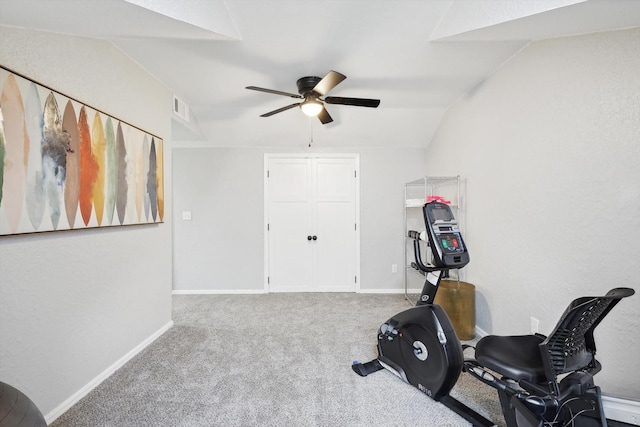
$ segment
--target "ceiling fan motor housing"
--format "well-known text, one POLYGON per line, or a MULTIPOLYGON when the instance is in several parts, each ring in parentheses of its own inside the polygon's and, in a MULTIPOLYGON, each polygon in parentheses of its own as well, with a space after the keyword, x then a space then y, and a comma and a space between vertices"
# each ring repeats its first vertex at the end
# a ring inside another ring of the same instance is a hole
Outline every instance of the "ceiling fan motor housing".
POLYGON ((322 78, 315 76, 309 76, 298 79, 296 83, 298 88, 299 94, 305 97, 313 92, 313 88, 319 83, 322 78))

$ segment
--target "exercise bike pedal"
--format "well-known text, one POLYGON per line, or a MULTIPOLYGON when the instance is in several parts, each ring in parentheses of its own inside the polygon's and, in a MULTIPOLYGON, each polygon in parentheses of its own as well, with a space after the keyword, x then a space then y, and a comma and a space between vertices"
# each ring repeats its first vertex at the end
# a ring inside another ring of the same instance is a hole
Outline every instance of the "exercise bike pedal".
POLYGON ((352 367, 353 371, 360 376, 364 377, 370 374, 378 371, 384 369, 384 368, 377 358, 371 361, 363 364, 357 361, 353 361, 352 367))

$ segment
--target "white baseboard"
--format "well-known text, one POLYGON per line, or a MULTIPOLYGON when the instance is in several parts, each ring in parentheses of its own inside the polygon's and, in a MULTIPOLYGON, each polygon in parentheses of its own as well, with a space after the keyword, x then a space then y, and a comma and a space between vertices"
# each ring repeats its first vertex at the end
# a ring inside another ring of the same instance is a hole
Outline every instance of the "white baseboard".
MULTIPOLYGON (((197 290, 173 290, 172 295, 214 295, 218 294, 222 295, 227 294, 263 294, 268 293, 265 289, 235 289, 213 290, 209 289, 205 290, 197 290)), ((366 294, 403 294, 405 289, 399 289, 395 288, 393 289, 359 289, 355 292, 366 294)), ((409 289, 407 293, 419 295, 421 293, 421 289, 409 289)), ((353 290, 340 289, 332 292, 353 292, 353 290)))
POLYGON ((232 289, 230 290, 173 290, 172 293, 174 295, 210 295, 217 294, 215 295, 234 294, 264 294, 267 292, 263 289, 232 289))
MULTIPOLYGON (((399 289, 395 288, 391 289, 362 289, 362 288, 357 291, 357 293, 368 294, 403 294, 405 293, 404 289, 399 289)), ((420 289, 408 289, 407 292, 409 294, 413 294, 418 295, 423 291, 420 289)))
POLYGON ((602 396, 603 408, 607 419, 615 420, 637 426, 640 425, 640 402, 607 396, 602 396))
POLYGON ((46 424, 50 424, 95 388, 116 371, 173 326, 173 320, 165 325, 142 342, 130 351, 82 388, 45 416, 46 424))

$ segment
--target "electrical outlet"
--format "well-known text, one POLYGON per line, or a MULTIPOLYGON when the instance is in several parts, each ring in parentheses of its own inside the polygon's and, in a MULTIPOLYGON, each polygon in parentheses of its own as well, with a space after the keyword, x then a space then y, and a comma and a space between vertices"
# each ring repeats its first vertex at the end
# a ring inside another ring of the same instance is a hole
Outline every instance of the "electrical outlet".
POLYGON ((531 333, 533 334, 538 333, 539 329, 539 321, 537 318, 533 317, 530 318, 530 323, 531 333))
POLYGON ((397 273, 398 269, 397 268, 397 264, 392 264, 391 268, 391 272, 393 273, 397 273))

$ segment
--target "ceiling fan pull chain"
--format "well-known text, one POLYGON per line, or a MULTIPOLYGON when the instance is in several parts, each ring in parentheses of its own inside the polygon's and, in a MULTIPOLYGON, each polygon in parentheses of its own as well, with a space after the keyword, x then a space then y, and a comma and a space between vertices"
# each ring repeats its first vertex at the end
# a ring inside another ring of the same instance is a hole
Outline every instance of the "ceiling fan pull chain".
POLYGON ((309 147, 310 149, 313 142, 313 136, 312 125, 312 121, 310 117, 309 119, 309 124, 310 140, 308 148, 309 147))

